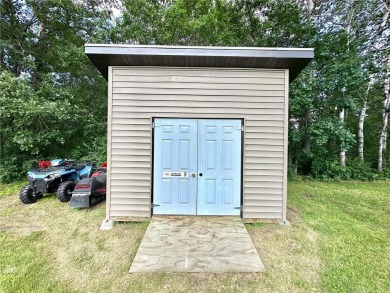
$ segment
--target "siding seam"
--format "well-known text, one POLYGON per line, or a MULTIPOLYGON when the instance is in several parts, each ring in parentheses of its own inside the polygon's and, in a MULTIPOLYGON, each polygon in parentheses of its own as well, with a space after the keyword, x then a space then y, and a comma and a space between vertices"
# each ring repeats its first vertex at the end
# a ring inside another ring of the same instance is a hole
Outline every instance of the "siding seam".
POLYGON ((113 112, 112 114, 113 91, 112 87, 113 83, 113 67, 109 65, 108 72, 108 114, 107 137, 107 176, 106 211, 106 220, 111 220, 111 177, 112 161, 111 157, 112 141, 112 122, 113 112))
POLYGON ((288 134, 289 112, 289 70, 285 70, 285 103, 284 126, 284 156, 283 183, 283 207, 282 220, 285 222, 287 219, 287 195, 288 165, 288 134))

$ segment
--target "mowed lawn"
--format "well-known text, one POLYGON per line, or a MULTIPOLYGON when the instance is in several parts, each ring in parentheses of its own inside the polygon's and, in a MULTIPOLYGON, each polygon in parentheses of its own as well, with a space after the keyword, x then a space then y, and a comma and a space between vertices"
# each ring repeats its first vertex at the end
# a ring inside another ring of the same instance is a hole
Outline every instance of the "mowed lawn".
POLYGON ((179 273, 129 274, 128 269, 149 223, 117 223, 111 231, 100 231, 99 227, 105 212, 103 203, 89 210, 74 210, 56 200, 55 196, 49 196, 32 205, 20 204, 17 194, 22 183, 0 186, 0 292, 232 292, 390 292, 390 182, 354 182, 324 183, 308 181, 289 183, 289 203, 288 216, 291 226, 268 223, 247 224, 247 228, 268 271, 262 273, 191 274, 179 273))

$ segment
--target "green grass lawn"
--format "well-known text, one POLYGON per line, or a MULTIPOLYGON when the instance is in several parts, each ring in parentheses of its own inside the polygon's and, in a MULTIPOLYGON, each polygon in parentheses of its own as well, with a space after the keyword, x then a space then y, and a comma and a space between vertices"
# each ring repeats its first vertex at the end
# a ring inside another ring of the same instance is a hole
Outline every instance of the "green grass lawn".
POLYGON ((320 284, 324 290, 332 292, 390 292, 390 184, 386 182, 363 183, 358 182, 322 183, 313 182, 305 183, 289 183, 289 204, 298 210, 303 221, 307 223, 318 235, 317 244, 320 250, 321 265, 320 284))
POLYGON ((265 273, 237 274, 233 273, 215 274, 193 273, 128 274, 129 267, 149 223, 117 223, 111 231, 100 231, 99 227, 104 215, 104 203, 88 210, 74 210, 56 200, 55 196, 49 196, 32 205, 20 204, 16 192, 23 184, 19 182, 12 185, 0 186, 0 292, 232 292, 390 292, 390 182, 357 182, 323 183, 311 182, 293 182, 289 184, 289 201, 288 216, 291 226, 267 223, 247 224, 247 228, 267 269, 265 273))

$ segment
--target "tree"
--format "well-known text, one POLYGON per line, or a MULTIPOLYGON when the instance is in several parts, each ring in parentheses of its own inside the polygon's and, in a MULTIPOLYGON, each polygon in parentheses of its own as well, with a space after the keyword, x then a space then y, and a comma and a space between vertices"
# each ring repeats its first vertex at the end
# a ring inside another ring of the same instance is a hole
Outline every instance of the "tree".
POLYGON ((245 0, 239 1, 217 0, 136 0, 132 1, 104 0, 31 0, 21 1, 3 0, 0 4, 1 13, 0 28, 2 33, 0 39, 0 96, 1 122, 0 165, 10 179, 25 170, 21 163, 45 157, 70 155, 79 158, 104 158, 106 118, 106 83, 85 55, 83 47, 86 42, 172 45, 310 47, 315 47, 315 59, 290 86, 289 162, 298 173, 323 178, 347 174, 356 156, 361 162, 359 166, 385 169, 390 100, 389 93, 389 2, 384 0, 287 0, 245 0), (15 109, 24 114, 19 117, 15 109))
MULTIPOLYGON (((24 2, 5 0, 0 5, 2 18, 0 23, 2 32, 0 41, 1 59, 0 83, 1 115, 1 163, 2 172, 0 180, 9 180, 27 170, 25 162, 29 165, 36 159, 63 156, 69 156, 78 146, 83 145, 83 138, 87 136, 105 137, 106 111, 106 84, 84 54, 84 41, 104 39, 109 26, 106 15, 93 13, 70 1, 47 1, 33 0, 24 2), (92 29, 99 22, 103 24, 99 30, 92 29)), ((93 146, 84 146, 84 151, 79 156, 86 155, 93 146)))
MULTIPOLYGON (((388 115, 386 114, 389 110, 388 94, 386 94, 386 74, 388 65, 387 61, 389 54, 390 45, 388 36, 390 32, 389 21, 390 3, 385 0, 370 0, 364 1, 356 0, 340 1, 321 0, 315 2, 316 16, 313 20, 317 27, 321 28, 321 32, 337 32, 344 29, 347 33, 350 40, 354 40, 358 45, 358 52, 361 57, 367 57, 364 66, 369 73, 371 80, 366 82, 366 92, 369 83, 373 83, 378 80, 382 80, 384 97, 383 98, 382 121, 380 129, 378 149, 378 171, 382 170, 386 155, 388 115), (376 65, 369 68, 370 63, 376 65), (371 70, 375 67, 380 70, 371 70)), ((366 108, 367 103, 363 101, 360 112, 361 114, 358 119, 359 130, 358 141, 358 148, 362 159, 363 156, 364 133, 363 130, 366 112, 366 108)))

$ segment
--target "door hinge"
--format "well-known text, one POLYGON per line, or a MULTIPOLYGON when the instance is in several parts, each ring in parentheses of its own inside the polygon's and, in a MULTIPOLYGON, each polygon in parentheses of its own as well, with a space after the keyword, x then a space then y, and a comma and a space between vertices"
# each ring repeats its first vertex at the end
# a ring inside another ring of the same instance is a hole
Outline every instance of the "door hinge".
POLYGON ((160 206, 160 205, 152 203, 151 206, 151 208, 154 208, 160 206))
POLYGON ((152 128, 155 128, 155 122, 152 122, 152 128))
POLYGON ((152 128, 160 127, 162 125, 155 124, 155 122, 152 122, 152 128))
POLYGON ((234 207, 234 209, 239 209, 237 210, 243 211, 243 206, 242 205, 238 207, 234 207))
POLYGON ((241 126, 236 128, 237 129, 243 132, 244 130, 244 125, 241 126))

